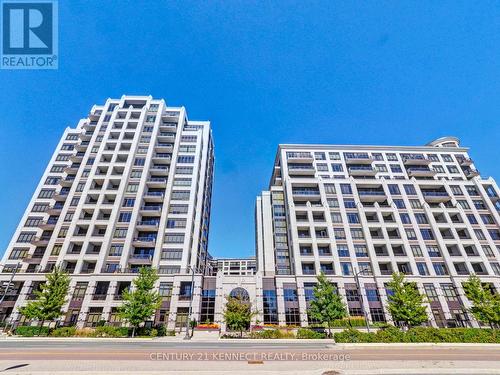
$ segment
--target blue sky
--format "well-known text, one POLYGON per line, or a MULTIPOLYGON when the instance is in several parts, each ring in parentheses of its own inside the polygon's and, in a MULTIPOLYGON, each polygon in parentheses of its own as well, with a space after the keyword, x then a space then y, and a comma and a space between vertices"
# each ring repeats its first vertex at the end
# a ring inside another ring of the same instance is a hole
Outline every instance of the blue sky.
POLYGON ((483 175, 499 178, 500 100, 500 9, 498 1, 348 1, 154 1, 144 2, 126 1, 72 0, 59 2, 59 69, 55 71, 0 71, 0 162, 2 166, 0 205, 0 252, 4 251, 63 130, 85 116, 92 105, 123 94, 142 94, 165 98, 169 105, 186 106, 190 120, 212 120, 216 149, 216 167, 210 247, 215 256, 241 256, 254 254, 254 201, 259 192, 267 187, 278 143, 389 144, 420 145, 443 135, 457 135, 464 145, 472 148, 471 153, 483 175))

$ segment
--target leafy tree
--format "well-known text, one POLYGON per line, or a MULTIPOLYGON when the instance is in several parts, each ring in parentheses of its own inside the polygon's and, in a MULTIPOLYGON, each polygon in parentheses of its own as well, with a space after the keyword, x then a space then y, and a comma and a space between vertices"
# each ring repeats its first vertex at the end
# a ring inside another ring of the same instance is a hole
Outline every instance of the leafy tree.
POLYGON ((250 302, 242 299, 238 297, 233 297, 227 296, 226 298, 227 302, 223 313, 224 315, 224 320, 228 328, 240 332, 240 337, 242 337, 244 330, 247 330, 250 325, 252 317, 257 313, 252 311, 250 302))
POLYGON ((64 272, 58 267, 54 267, 51 273, 45 275, 46 280, 35 293, 36 299, 24 306, 19 308, 19 311, 22 315, 31 320, 36 319, 41 322, 39 331, 40 333, 45 321, 52 321, 64 315, 62 308, 66 302, 66 297, 69 290, 70 278, 68 274, 64 272))
POLYGON ((388 297, 388 309, 394 322, 403 322, 410 327, 418 325, 428 321, 428 317, 425 305, 425 298, 418 290, 416 283, 412 282, 405 282, 405 275, 402 273, 393 273, 391 281, 386 286, 393 292, 388 297))
POLYGON ((161 297, 158 292, 154 290, 155 283, 159 278, 155 269, 147 267, 142 267, 139 271, 139 275, 133 281, 134 287, 132 291, 126 289, 123 293, 123 303, 118 309, 119 316, 130 323, 133 328, 132 333, 132 337, 134 337, 136 328, 142 323, 151 317, 160 306, 161 302, 161 297))
POLYGON ((471 275, 467 281, 463 283, 463 286, 466 297, 470 300, 473 306, 470 310, 471 312, 477 320, 487 323, 492 327, 500 324, 500 295, 492 293, 491 289, 483 285, 479 277, 475 275, 471 275))
POLYGON ((311 317, 327 325, 329 336, 331 336, 331 328, 335 320, 344 318, 348 315, 347 312, 346 306, 336 291, 335 287, 326 277, 322 272, 317 278, 317 283, 313 291, 313 295, 314 297, 310 304, 309 313, 311 317))

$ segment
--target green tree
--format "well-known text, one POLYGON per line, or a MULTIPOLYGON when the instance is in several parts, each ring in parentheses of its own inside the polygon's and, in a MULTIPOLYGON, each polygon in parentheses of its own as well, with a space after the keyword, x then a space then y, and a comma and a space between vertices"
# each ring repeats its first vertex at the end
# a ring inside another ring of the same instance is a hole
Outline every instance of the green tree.
POLYGON ((250 325, 252 317, 256 315, 256 312, 252 311, 250 302, 242 299, 238 297, 233 297, 227 296, 226 299, 227 300, 223 314, 224 314, 224 320, 228 328, 232 330, 240 332, 240 337, 242 337, 244 330, 247 330, 250 325))
POLYGON ((40 332, 46 320, 47 321, 52 321, 64 315, 62 308, 66 302, 66 297, 69 290, 70 278, 68 274, 64 272, 58 267, 54 267, 51 273, 45 274, 46 280, 35 293, 36 299, 27 303, 27 305, 19 308, 19 311, 22 315, 31 320, 36 319, 40 322, 40 332))
POLYGON ((317 283, 314 288, 313 293, 314 298, 311 302, 309 310, 310 316, 326 325, 328 329, 329 336, 331 336, 331 327, 334 321, 340 319, 344 318, 348 315, 347 312, 346 306, 337 292, 335 287, 326 277, 322 272, 317 278, 317 283))
POLYGON ((402 273, 393 273, 391 281, 387 283, 387 287, 393 292, 388 295, 388 309, 394 322, 403 322, 409 327, 416 326, 428 321, 428 317, 425 305, 425 298, 418 290, 416 283, 412 282, 405 282, 405 275, 402 273))
POLYGON ((123 303, 118 309, 118 315, 132 325, 132 337, 134 337, 136 328, 142 323, 151 317, 160 306, 161 302, 161 297, 158 292, 154 290, 155 283, 159 278, 155 269, 148 267, 142 267, 139 271, 139 275, 133 280, 134 290, 125 290, 123 294, 123 303))
POLYGON ((491 289, 485 286, 481 281, 477 275, 471 275, 467 281, 463 283, 463 288, 466 296, 472 304, 471 312, 477 320, 487 323, 492 327, 500 324, 500 295, 492 293, 491 289))

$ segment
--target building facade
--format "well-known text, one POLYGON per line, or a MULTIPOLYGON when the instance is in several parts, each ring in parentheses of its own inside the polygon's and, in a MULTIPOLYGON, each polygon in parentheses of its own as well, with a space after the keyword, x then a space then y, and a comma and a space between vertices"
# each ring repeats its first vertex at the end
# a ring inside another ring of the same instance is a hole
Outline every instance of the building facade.
MULTIPOLYGON (((122 292, 128 288, 140 267, 149 266, 157 268, 160 276, 158 288, 164 299, 154 321, 167 324, 171 329, 183 325, 187 318, 191 291, 192 271, 196 285, 202 285, 202 276, 209 266, 208 241, 214 161, 213 141, 209 122, 188 120, 185 108, 168 107, 165 101, 148 97, 124 96, 120 99, 108 99, 105 104, 92 107, 88 117, 79 121, 76 127, 65 130, 3 257, 2 286, 7 293, 2 303, 2 320, 22 321, 17 308, 34 297, 34 293, 54 266, 59 265, 71 275, 71 289, 66 308, 68 313, 62 323, 92 326, 103 319, 113 324, 120 324, 116 309, 121 302, 122 292), (12 284, 7 283, 14 271, 15 275, 12 284)), ((194 313, 198 314, 199 301, 194 301, 194 313)))
POLYGON ((123 96, 92 108, 89 115, 74 128, 66 129, 5 252, 0 276, 2 300, 0 306, 1 319, 17 324, 24 323, 17 309, 32 298, 49 272, 58 264, 72 276, 63 325, 94 326, 102 319, 113 325, 122 325, 117 313, 123 291, 129 289, 140 267, 155 267, 160 275, 157 287, 163 302, 150 323, 166 324, 168 329, 183 330, 192 306, 191 317, 199 322, 216 322, 224 331, 223 312, 227 295, 237 295, 250 301, 256 313, 254 323, 277 325, 307 326, 314 323, 307 313, 318 273, 323 272, 336 287, 348 307, 350 316, 366 316, 370 322, 391 322, 386 309, 388 291, 386 285, 394 271, 403 272, 427 295, 430 324, 435 326, 478 325, 467 312, 469 305, 461 285, 473 272, 496 291, 500 291, 500 189, 492 178, 481 178, 466 148, 460 146, 458 139, 451 137, 439 139, 425 146, 375 146, 279 145, 269 187, 257 197, 255 212, 256 257, 249 258, 213 259, 208 252, 214 154, 210 123, 188 120, 185 108, 168 107, 164 101, 147 97, 123 96))
POLYGON ((391 321, 386 309, 387 295, 386 285, 393 272, 402 272, 427 295, 430 324, 437 326, 454 325, 478 325, 468 313, 469 301, 465 298, 461 285, 473 272, 498 292, 500 288, 500 190, 492 178, 482 179, 468 154, 468 149, 460 146, 457 138, 445 137, 420 147, 279 145, 269 189, 258 196, 256 204, 256 240, 258 268, 262 275, 263 323, 308 325, 313 322, 306 316, 317 274, 323 272, 336 286, 348 307, 351 316, 367 316, 371 322, 391 321))

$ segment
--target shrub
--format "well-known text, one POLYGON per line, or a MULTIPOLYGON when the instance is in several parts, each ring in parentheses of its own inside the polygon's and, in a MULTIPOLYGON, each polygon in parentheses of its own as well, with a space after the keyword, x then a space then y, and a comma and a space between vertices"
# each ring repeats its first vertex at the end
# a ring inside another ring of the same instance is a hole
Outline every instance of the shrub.
POLYGON ((128 336, 128 328, 126 327, 103 326, 99 326, 95 328, 95 329, 92 336, 95 337, 124 337, 128 336))
POLYGON ((267 330, 257 331, 251 332, 250 335, 251 338, 260 339, 282 339, 295 338, 295 336, 292 331, 277 329, 265 329, 267 330))
POLYGON ((348 318, 336 320, 333 322, 332 327, 343 327, 347 328, 352 327, 361 327, 366 325, 365 320, 364 318, 359 317, 355 317, 353 318, 348 318))
POLYGON ((74 335, 77 337, 94 337, 95 335, 95 331, 93 328, 85 327, 87 328, 77 329, 76 330, 74 335))
POLYGON ((162 337, 167 335, 167 329, 165 325, 163 324, 159 324, 155 326, 155 328, 157 331, 157 335, 158 337, 162 337))
POLYGON ((320 332, 309 329, 304 328, 300 328, 297 332, 297 339, 322 339, 326 338, 326 334, 324 332, 320 332))
POLYGON ((375 332, 367 333, 352 329, 345 330, 342 332, 334 334, 335 340, 340 343, 364 343, 377 342, 384 343, 405 342, 424 343, 428 342, 437 343, 500 343, 500 333, 498 330, 475 328, 445 328, 441 329, 435 328, 418 327, 412 328, 405 332, 395 327, 392 327, 375 332))
POLYGON ((15 329, 15 334, 21 336, 26 337, 43 336, 47 336, 49 332, 49 328, 45 326, 44 327, 34 326, 20 326, 15 329))
POLYGON ((166 336, 175 336, 176 334, 175 330, 167 330, 166 332, 166 336))
POLYGON ((76 331, 76 327, 61 327, 53 330, 50 334, 50 336, 57 337, 71 337, 75 335, 76 331))

